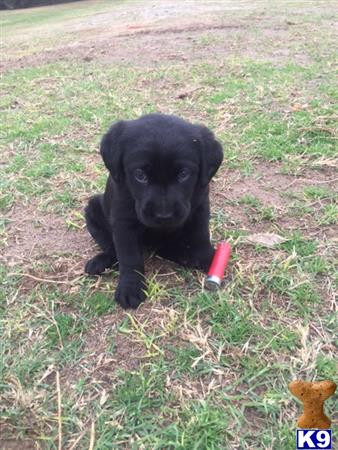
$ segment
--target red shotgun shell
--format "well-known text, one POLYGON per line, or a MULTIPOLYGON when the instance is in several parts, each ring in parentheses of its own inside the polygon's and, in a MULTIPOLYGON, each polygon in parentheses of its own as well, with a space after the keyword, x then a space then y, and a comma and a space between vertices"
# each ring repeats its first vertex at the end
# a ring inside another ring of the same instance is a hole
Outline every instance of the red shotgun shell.
POLYGON ((216 250, 210 267, 208 273, 208 275, 205 281, 205 287, 210 290, 215 290, 221 286, 222 278, 223 280, 225 270, 229 260, 231 253, 231 249, 230 245, 226 242, 221 242, 218 246, 216 250))

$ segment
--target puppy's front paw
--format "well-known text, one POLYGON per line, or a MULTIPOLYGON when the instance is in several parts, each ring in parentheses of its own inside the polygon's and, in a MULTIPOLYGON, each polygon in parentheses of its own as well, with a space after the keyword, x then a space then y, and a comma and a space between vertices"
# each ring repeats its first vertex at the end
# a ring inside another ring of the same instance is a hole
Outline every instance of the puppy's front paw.
POLYGON ((204 248, 204 246, 202 249, 197 246, 189 245, 176 246, 171 245, 170 247, 166 246, 158 250, 158 255, 164 258, 175 262, 185 267, 196 269, 203 271, 207 273, 213 258, 215 250, 212 246, 204 248))
POLYGON ((198 269, 206 273, 207 273, 210 267, 214 254, 215 250, 211 247, 201 252, 197 252, 190 255, 190 266, 194 268, 198 269))
POLYGON ((116 261, 116 258, 112 255, 104 252, 97 255, 88 261, 85 266, 85 271, 87 274, 94 275, 98 275, 102 273, 107 269, 111 267, 116 261))
POLYGON ((115 294, 115 301, 120 304, 121 307, 125 309, 131 308, 135 309, 146 299, 146 295, 144 292, 145 286, 143 281, 143 277, 138 277, 132 280, 124 278, 120 278, 115 294))

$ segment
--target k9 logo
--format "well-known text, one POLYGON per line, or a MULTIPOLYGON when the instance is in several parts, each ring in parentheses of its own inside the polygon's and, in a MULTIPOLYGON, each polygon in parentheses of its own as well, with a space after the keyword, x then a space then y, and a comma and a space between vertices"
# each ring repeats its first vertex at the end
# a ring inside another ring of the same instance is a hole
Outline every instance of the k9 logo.
POLYGON ((307 430, 297 429, 297 449, 332 449, 331 430, 307 430))

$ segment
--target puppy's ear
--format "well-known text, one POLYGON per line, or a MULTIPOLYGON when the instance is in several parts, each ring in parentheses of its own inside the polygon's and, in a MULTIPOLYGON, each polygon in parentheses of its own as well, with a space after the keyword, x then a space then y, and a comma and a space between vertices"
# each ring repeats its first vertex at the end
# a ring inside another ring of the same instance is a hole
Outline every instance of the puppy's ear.
POLYGON ((221 145, 216 139, 213 133, 207 128, 203 126, 199 126, 200 133, 202 146, 200 150, 201 154, 200 167, 200 182, 202 186, 206 186, 217 171, 222 162, 223 158, 223 150, 221 145))
POLYGON ((100 148, 100 152, 105 165, 113 178, 117 183, 121 181, 124 175, 122 160, 122 150, 120 144, 120 139, 126 125, 124 121, 120 121, 115 124, 111 126, 107 133, 102 137, 100 148))

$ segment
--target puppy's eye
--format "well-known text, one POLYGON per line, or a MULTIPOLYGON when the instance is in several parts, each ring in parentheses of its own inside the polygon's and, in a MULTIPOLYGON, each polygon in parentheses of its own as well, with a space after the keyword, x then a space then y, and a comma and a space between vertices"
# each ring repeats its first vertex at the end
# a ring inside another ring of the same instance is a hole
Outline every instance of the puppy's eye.
POLYGON ((144 184, 148 183, 148 178, 146 174, 142 169, 139 168, 134 171, 134 176, 137 181, 144 184))
POLYGON ((182 168, 178 173, 177 178, 179 182, 183 182, 187 180, 190 176, 190 170, 187 168, 182 168))

